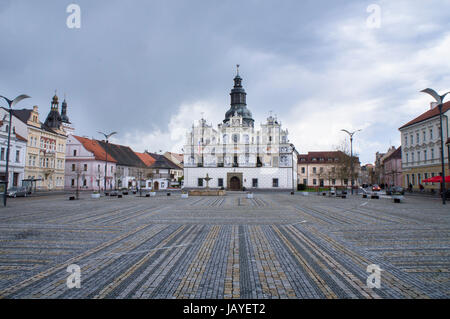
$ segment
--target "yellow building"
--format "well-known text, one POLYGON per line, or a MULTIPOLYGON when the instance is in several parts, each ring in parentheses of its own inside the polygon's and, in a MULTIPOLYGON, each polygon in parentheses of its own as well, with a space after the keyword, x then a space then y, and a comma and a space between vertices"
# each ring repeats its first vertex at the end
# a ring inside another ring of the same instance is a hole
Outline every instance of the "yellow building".
MULTIPOLYGON (((64 123, 58 108, 58 97, 54 95, 51 105, 51 109, 44 123, 40 123, 39 116, 38 107, 34 105, 33 109, 14 110, 14 115, 20 120, 16 125, 16 131, 27 136, 28 143, 26 155, 25 174, 25 181, 28 181, 39 190, 64 190, 65 158, 65 151, 67 135, 64 129, 64 123)), ((63 105, 63 114, 67 105, 64 100, 63 105)), ((65 116, 65 122, 68 122, 67 116, 65 116)))

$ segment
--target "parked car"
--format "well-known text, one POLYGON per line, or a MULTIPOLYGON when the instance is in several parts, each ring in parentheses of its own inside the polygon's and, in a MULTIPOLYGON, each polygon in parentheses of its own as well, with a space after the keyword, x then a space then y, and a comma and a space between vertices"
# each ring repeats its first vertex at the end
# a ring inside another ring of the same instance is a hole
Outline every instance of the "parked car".
POLYGON ((398 186, 395 186, 387 188, 386 193, 386 195, 400 194, 403 195, 405 194, 405 191, 403 187, 398 186))
POLYGON ((114 190, 110 192, 109 195, 110 196, 118 196, 119 192, 115 190, 114 190))
POLYGON ((13 187, 9 189, 7 193, 8 193, 8 197, 25 197, 28 195, 28 191, 26 187, 13 187))
POLYGON ((372 186, 372 191, 376 192, 374 191, 380 191, 381 189, 379 185, 376 184, 372 186))

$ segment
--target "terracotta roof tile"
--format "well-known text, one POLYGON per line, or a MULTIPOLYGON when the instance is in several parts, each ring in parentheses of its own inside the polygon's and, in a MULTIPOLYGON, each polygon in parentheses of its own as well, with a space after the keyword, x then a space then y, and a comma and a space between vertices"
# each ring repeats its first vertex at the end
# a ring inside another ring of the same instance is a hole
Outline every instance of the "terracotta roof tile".
MULTIPOLYGON (((402 129, 408 126, 421 122, 436 116, 439 116, 439 109, 438 107, 434 107, 434 108, 427 111, 422 114, 404 125, 398 129, 402 129)), ((447 102, 443 104, 442 111, 444 113, 449 110, 450 110, 450 102, 447 102)))
MULTIPOLYGON (((106 153, 102 146, 95 140, 92 140, 87 138, 76 136, 74 135, 75 138, 82 143, 83 147, 88 151, 93 153, 96 160, 106 161, 106 153)), ((108 153, 108 162, 112 162, 117 163, 117 160, 112 156, 108 153)))
MULTIPOLYGON (((305 163, 331 163, 335 162, 335 159, 339 159, 344 153, 340 151, 314 151, 312 152, 308 152, 308 154, 299 154, 298 157, 298 162, 305 163), (314 157, 315 161, 312 161, 314 157), (330 162, 329 159, 333 159, 330 162), (323 159, 322 161, 319 159, 323 159)), ((359 163, 359 157, 355 156, 354 157, 359 163)))
POLYGON ((135 153, 147 167, 150 167, 152 165, 156 162, 156 159, 152 157, 152 156, 147 153, 143 153, 135 152, 135 153))

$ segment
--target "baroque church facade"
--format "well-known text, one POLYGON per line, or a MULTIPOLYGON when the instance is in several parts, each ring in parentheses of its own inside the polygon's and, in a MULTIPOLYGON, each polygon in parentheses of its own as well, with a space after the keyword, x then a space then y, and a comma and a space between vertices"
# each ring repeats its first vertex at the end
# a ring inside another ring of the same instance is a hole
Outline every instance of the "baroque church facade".
POLYGON ((191 130, 187 135, 184 147, 184 188, 203 188, 207 186, 214 188, 221 188, 229 190, 276 189, 293 189, 297 184, 297 160, 298 154, 293 144, 288 141, 288 129, 283 129, 281 123, 273 116, 269 116, 265 123, 261 124, 259 129, 255 128, 255 122, 246 103, 246 95, 238 69, 231 92, 231 106, 225 115, 225 119, 216 128, 206 122, 203 118, 192 126, 191 130), (211 179, 206 183, 205 179, 207 176, 211 179))

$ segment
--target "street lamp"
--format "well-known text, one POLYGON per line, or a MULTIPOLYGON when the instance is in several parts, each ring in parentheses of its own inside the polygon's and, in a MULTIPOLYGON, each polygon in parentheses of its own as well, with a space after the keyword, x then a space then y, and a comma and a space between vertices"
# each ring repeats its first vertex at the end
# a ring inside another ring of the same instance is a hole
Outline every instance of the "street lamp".
POLYGON ((9 118, 8 137, 7 154, 6 158, 5 177, 5 181, 4 200, 4 206, 6 206, 7 198, 7 193, 9 178, 9 170, 8 172, 9 166, 10 144, 10 140, 12 121, 12 107, 23 99, 30 98, 28 95, 18 95, 14 100, 10 100, 4 96, 0 96, 0 98, 1 98, 5 99, 9 106, 9 118))
POLYGON ((296 150, 294 145, 292 144, 291 143, 292 151, 292 195, 296 194, 295 193, 295 189, 294 180, 295 180, 294 175, 294 157, 296 150))
POLYGON ((445 97, 449 92, 448 92, 441 96, 435 91, 432 89, 428 88, 423 90, 420 92, 426 93, 432 96, 436 101, 438 105, 437 106, 439 110, 440 120, 440 128, 441 149, 441 153, 442 179, 441 184, 443 205, 447 204, 446 203, 446 199, 445 176, 444 150, 443 129, 442 119, 443 115, 442 113, 443 101, 445 97))
POLYGON ((357 132, 361 131, 361 129, 353 132, 350 132, 344 129, 340 130, 344 132, 345 132, 350 136, 351 148, 351 157, 350 161, 351 171, 351 192, 353 196, 354 177, 353 179, 354 174, 353 169, 353 149, 352 145, 353 141, 353 135, 357 132))
POLYGON ((112 132, 108 134, 101 132, 97 132, 100 134, 104 135, 106 141, 105 154, 106 158, 105 159, 105 173, 104 188, 104 192, 106 192, 106 188, 107 174, 107 162, 108 164, 107 158, 108 152, 107 154, 108 141, 110 137, 118 133, 116 132, 112 132))

